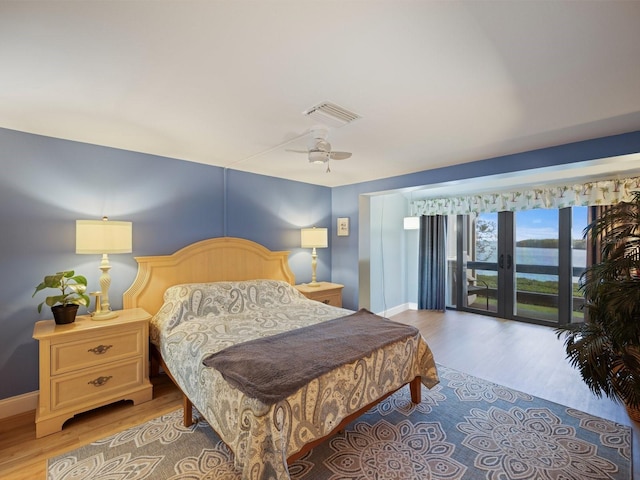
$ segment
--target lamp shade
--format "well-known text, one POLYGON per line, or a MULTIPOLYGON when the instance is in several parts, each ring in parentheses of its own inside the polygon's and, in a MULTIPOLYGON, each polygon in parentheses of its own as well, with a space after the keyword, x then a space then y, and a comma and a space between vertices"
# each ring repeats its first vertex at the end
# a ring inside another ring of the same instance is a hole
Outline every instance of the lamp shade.
POLYGON ((328 239, 327 228, 318 228, 315 227, 311 228, 305 228, 301 229, 301 248, 326 248, 328 245, 328 239))
POLYGON ((122 221, 110 221, 105 219, 103 220, 76 220, 76 254, 109 254, 128 253, 132 252, 132 222, 122 221))

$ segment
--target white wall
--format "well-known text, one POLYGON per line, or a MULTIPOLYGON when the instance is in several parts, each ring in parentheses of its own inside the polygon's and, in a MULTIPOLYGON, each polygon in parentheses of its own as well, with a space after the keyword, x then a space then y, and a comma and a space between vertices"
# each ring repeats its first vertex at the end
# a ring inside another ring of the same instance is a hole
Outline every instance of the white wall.
POLYGON ((405 290, 405 300, 411 309, 417 309, 418 299, 418 278, 419 270, 418 266, 419 252, 419 230, 404 230, 405 244, 405 256, 404 260, 406 269, 405 290))
POLYGON ((401 308, 407 303, 407 282, 406 237, 403 227, 403 218, 407 209, 407 199, 400 194, 369 196, 369 238, 368 242, 369 252, 369 308, 376 313, 388 314, 396 309, 401 308))

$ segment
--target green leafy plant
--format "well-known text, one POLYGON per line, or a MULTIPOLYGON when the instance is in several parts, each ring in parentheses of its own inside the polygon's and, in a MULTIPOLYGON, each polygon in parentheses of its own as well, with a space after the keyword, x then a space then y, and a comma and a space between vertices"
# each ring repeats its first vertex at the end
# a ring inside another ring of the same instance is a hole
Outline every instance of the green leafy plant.
POLYGON ((51 307, 58 305, 66 306, 69 305, 79 305, 88 306, 90 302, 89 296, 85 294, 87 286, 87 279, 81 275, 75 275, 75 271, 66 271, 58 272, 54 275, 49 275, 45 276, 43 281, 37 286, 32 296, 32 298, 39 292, 47 288, 51 288, 60 290, 60 294, 49 296, 37 306, 40 313, 44 304, 51 307))
POLYGON ((581 289, 584 294, 587 319, 584 323, 570 325, 557 329, 558 336, 565 336, 565 350, 571 365, 578 369, 584 381, 592 392, 599 397, 604 395, 616 401, 620 401, 633 410, 640 408, 640 192, 635 192, 632 201, 618 203, 604 210, 603 214, 585 228, 585 236, 594 246, 598 246, 601 254, 601 261, 588 267, 581 277, 581 289))

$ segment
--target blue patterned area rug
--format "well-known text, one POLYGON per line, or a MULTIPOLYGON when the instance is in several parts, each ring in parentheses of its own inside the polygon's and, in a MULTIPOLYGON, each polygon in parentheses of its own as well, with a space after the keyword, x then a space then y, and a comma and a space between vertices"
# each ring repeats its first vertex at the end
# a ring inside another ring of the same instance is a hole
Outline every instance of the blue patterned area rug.
MULTIPOLYGON (((407 386, 349 425, 343 433, 333 437, 290 466, 291 478, 297 480, 369 480, 455 480, 470 479, 511 480, 524 479, 547 480, 599 480, 612 479, 627 480, 632 477, 631 456, 631 431, 629 427, 512 390, 439 365, 441 384, 431 390, 423 389, 422 403, 416 406, 411 403, 407 386)), ((109 479, 202 479, 241 480, 230 452, 202 418, 191 428, 182 427, 182 410, 174 412, 48 461, 48 480, 109 479)))

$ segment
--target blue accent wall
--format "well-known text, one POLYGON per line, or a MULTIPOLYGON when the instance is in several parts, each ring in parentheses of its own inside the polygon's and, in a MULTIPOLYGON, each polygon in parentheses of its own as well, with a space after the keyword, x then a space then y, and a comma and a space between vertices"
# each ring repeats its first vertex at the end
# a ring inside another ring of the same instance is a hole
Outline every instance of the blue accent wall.
MULTIPOLYGON (((197 240, 226 235, 251 239, 274 250, 291 250, 290 263, 298 283, 311 280, 311 251, 300 249, 299 228, 313 225, 330 227, 331 209, 331 192, 329 188, 155 156, 0 129, 0 279, 0 399, 38 390, 38 347, 32 336, 34 322, 52 317, 47 306, 40 315, 35 307, 47 296, 45 291, 32 298, 35 287, 46 275, 71 268, 88 278, 90 291, 98 290, 100 255, 75 255, 75 219, 100 219, 104 214, 113 220, 133 221, 133 254, 110 255, 112 283, 110 289, 111 306, 116 309, 122 308, 122 294, 133 281, 136 271, 134 256, 169 254, 197 240)), ((319 250, 318 279, 330 280, 331 248, 319 250)))
MULTIPOLYGON (((226 222, 228 226, 224 235, 245 238, 258 242, 271 250, 290 250, 289 263, 296 277, 296 283, 306 283, 311 281, 311 249, 300 249, 300 228, 315 226, 329 228, 329 247, 332 247, 331 226, 331 192, 331 188, 232 170, 226 170, 228 199, 226 222)), ((317 281, 331 281, 332 248, 318 249, 317 281)))

